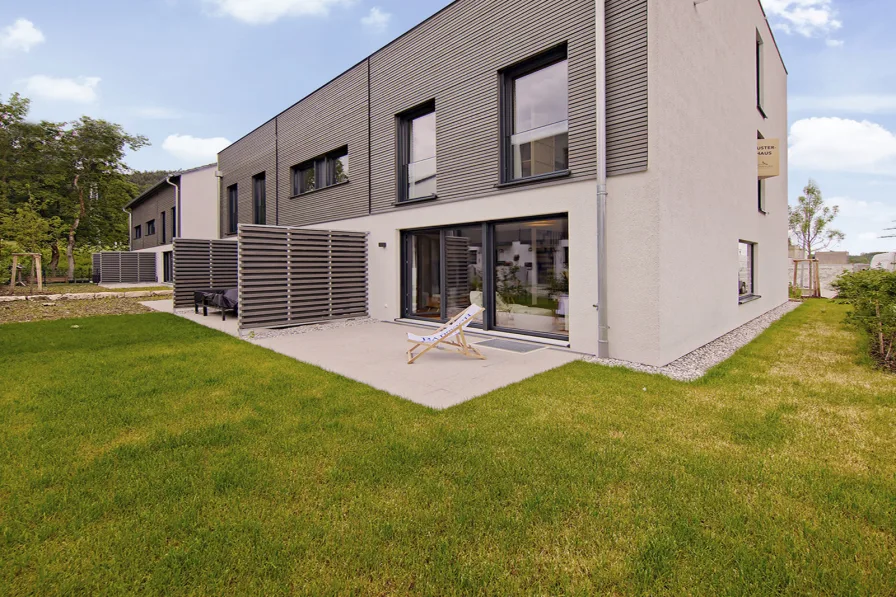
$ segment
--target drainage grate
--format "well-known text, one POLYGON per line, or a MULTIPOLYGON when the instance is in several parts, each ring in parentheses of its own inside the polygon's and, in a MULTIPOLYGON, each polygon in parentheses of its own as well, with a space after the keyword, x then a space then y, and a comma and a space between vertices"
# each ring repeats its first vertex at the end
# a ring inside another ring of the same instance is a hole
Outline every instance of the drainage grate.
POLYGON ((477 343, 477 346, 481 346, 518 353, 528 353, 544 349, 545 346, 505 339, 493 339, 477 343))

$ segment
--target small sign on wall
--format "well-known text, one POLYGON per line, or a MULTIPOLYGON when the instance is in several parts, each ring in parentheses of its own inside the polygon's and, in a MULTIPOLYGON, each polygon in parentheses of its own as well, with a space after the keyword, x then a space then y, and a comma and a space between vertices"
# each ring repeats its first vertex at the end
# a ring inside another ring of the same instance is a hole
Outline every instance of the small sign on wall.
POLYGON ((780 144, 779 139, 758 139, 757 143, 758 175, 758 179, 765 179, 780 176, 780 144))

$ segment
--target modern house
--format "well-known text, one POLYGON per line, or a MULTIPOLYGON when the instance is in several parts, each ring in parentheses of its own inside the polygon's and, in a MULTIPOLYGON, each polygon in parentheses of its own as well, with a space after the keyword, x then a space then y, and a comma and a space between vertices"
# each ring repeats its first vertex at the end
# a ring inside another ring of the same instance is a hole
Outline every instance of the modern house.
MULTIPOLYGON (((787 302, 787 74, 759 0, 457 0, 223 150, 218 156, 221 237, 235 237, 241 224, 367 232, 368 312, 372 318, 439 324, 473 303, 485 306, 482 332, 565 345, 580 352, 656 365, 664 365, 787 302)), ((134 226, 154 216, 135 214, 134 226)))
POLYGON ((129 214, 130 250, 134 252, 150 252, 156 254, 157 282, 173 282, 173 240, 176 236, 197 239, 219 239, 217 210, 218 200, 218 187, 215 163, 195 168, 171 173, 125 206, 129 214))

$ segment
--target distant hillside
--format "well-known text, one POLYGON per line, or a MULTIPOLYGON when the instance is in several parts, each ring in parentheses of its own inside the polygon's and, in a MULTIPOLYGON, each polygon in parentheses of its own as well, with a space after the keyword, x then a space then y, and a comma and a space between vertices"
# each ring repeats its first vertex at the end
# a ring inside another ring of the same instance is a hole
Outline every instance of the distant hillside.
POLYGON ((136 171, 128 176, 129 181, 138 186, 139 190, 138 192, 141 194, 156 184, 163 178, 170 173, 167 171, 136 171))
POLYGON ((870 264, 874 256, 881 254, 881 252, 874 252, 870 253, 863 253, 859 255, 849 255, 849 262, 852 264, 870 264))

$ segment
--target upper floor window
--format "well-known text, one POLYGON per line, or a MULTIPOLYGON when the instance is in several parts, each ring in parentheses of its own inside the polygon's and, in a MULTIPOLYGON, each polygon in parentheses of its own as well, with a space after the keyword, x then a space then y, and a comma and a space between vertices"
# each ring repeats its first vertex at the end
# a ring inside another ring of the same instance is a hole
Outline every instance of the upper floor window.
POLYGON ((142 237, 142 229, 141 225, 138 225, 134 227, 134 239, 141 239, 142 237))
POLYGON ((174 239, 177 235, 177 224, 176 211, 176 207, 171 207, 171 227, 172 233, 171 235, 174 239))
POLYGON ((756 35, 756 104, 758 109, 763 116, 766 116, 763 105, 764 101, 764 83, 763 79, 764 75, 763 63, 764 55, 764 43, 758 29, 756 35))
POLYGON ((155 225, 155 220, 151 220, 146 223, 146 234, 148 235, 152 235, 156 234, 155 225))
POLYGON ((399 201, 435 197, 437 190, 436 131, 436 116, 434 102, 430 102, 399 116, 399 201))
POLYGON ((160 227, 161 239, 161 244, 166 244, 167 239, 166 218, 167 215, 165 211, 160 212, 161 223, 160 227))
POLYGON ((227 232, 234 235, 237 231, 238 221, 238 187, 235 183, 227 188, 227 232))
POLYGON ((569 166, 568 131, 568 62, 565 46, 552 50, 533 59, 507 69, 501 73, 502 91, 503 182, 547 175, 567 171, 569 166))
POLYGON ((253 224, 264 225, 266 222, 266 178, 264 172, 253 177, 253 224))
POLYGON ((292 168, 292 195, 298 195, 319 189, 347 182, 349 178, 349 159, 347 146, 296 166, 292 168))

